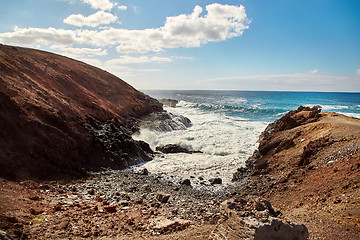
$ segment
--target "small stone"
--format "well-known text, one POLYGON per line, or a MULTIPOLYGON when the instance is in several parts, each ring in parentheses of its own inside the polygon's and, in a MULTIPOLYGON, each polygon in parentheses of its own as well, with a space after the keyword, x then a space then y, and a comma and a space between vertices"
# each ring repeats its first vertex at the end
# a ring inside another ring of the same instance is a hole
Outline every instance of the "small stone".
POLYGON ((89 191, 88 189, 88 194, 93 195, 95 195, 95 190, 94 189, 90 189, 89 191))
POLYGON ((182 181, 181 184, 183 185, 190 186, 191 184, 191 183, 189 179, 186 179, 182 181))
POLYGON ((34 208, 30 208, 30 213, 33 215, 37 215, 43 212, 43 211, 32 209, 34 208))
POLYGON ((61 211, 62 210, 62 206, 60 205, 56 205, 52 208, 56 211, 61 211))
POLYGON ((170 194, 167 194, 162 192, 158 192, 156 198, 158 200, 162 203, 167 203, 170 197, 170 194))
POLYGON ((140 170, 139 174, 142 175, 148 175, 149 173, 147 169, 145 168, 144 168, 140 170))
POLYGON ((151 190, 150 186, 148 185, 150 184, 145 184, 142 186, 142 190, 143 189, 146 191, 150 192, 151 190))
POLYGON ((40 197, 36 195, 32 195, 28 198, 31 200, 32 200, 36 201, 40 199, 40 197))
POLYGON ((71 190, 73 191, 71 192, 77 192, 77 189, 74 185, 71 190))
POLYGON ((222 184, 222 179, 220 178, 211 178, 213 179, 209 179, 210 184, 213 185, 218 184, 222 184))
POLYGON ((58 225, 58 229, 66 229, 68 226, 70 222, 68 219, 67 219, 63 221, 58 225))
POLYGON ((110 212, 108 213, 112 213, 116 212, 116 206, 112 205, 110 206, 108 206, 104 207, 105 211, 110 212))

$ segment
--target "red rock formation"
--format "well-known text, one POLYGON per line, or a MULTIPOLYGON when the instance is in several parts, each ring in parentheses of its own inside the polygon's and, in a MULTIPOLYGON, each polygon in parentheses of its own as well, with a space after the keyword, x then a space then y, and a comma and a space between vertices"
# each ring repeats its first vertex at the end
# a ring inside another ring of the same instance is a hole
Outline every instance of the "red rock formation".
POLYGON ((280 119, 269 125, 261 137, 258 149, 247 161, 248 170, 243 168, 234 174, 234 180, 242 180, 245 184, 237 191, 239 195, 253 194, 269 200, 272 204, 293 221, 305 223, 309 230, 311 239, 358 239, 360 228, 359 222, 360 216, 359 206, 360 202, 360 120, 333 113, 322 113, 316 108, 308 108, 300 107, 297 111, 292 111, 280 119))
POLYGON ((155 111, 161 110, 161 106, 157 101, 138 91, 117 77, 107 72, 79 61, 58 55, 38 50, 0 45, 0 176, 11 178, 25 178, 30 177, 52 179, 63 175, 72 176, 80 176, 86 173, 82 170, 93 165, 100 166, 118 165, 123 168, 132 162, 128 158, 126 162, 121 162, 124 156, 118 156, 117 163, 111 163, 110 158, 114 156, 109 150, 94 143, 94 131, 100 130, 105 122, 112 120, 115 125, 126 125, 129 119, 143 116, 155 111), (83 127, 87 124, 88 128, 83 127))

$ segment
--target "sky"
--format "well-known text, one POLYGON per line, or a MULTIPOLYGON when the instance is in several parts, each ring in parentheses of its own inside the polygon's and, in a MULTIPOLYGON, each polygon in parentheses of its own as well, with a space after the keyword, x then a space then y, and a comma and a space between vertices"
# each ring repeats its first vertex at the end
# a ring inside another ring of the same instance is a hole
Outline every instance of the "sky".
POLYGON ((221 0, 217 1, 203 0, 37 0, 1 0, 0 17, 0 43, 9 45, 29 47, 61 54, 90 64, 110 72, 140 90, 161 89, 189 90, 191 89, 218 90, 319 91, 333 91, 360 92, 360 0, 221 0))

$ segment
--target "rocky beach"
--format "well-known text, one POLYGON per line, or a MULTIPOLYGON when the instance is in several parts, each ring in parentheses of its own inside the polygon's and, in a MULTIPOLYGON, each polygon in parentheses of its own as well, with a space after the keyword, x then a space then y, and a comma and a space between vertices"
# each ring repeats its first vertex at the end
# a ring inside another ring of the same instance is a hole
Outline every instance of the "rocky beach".
POLYGON ((138 91, 120 79, 95 67, 61 56, 37 50, 0 45, 0 178, 0 239, 253 239, 359 239, 360 229, 360 181, 360 120, 336 113, 322 112, 319 107, 301 107, 286 114, 268 126, 259 138, 258 147, 246 162, 246 166, 236 169, 227 178, 232 180, 231 187, 225 187, 223 180, 220 176, 192 176, 179 180, 150 172, 141 164, 155 157, 173 153, 192 154, 197 155, 200 151, 169 143, 153 150, 147 142, 133 139, 133 134, 145 127, 163 131, 180 130, 192 127, 191 119, 164 111, 163 104, 176 107, 177 102, 168 98, 160 102, 138 91))

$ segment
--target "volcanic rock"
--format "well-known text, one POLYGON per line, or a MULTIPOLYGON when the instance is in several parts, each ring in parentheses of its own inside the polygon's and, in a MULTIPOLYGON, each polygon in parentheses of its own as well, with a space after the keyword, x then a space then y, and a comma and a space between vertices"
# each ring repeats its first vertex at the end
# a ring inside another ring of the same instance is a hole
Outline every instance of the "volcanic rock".
POLYGON ((156 151, 159 151, 166 154, 173 153, 190 153, 188 154, 197 153, 202 153, 199 151, 195 151, 189 150, 180 146, 176 144, 169 144, 165 145, 161 145, 156 147, 156 151))
POLYGON ((150 148, 143 143, 135 141, 131 138, 131 133, 137 129, 135 118, 139 118, 156 111, 162 111, 162 107, 159 102, 136 90, 116 76, 92 66, 69 58, 47 52, 25 48, 0 45, 0 147, 0 177, 5 177, 13 179, 33 178, 40 179, 56 179, 65 176, 78 177, 86 175, 85 169, 104 167, 123 168, 140 161, 142 156, 146 159, 150 148))

